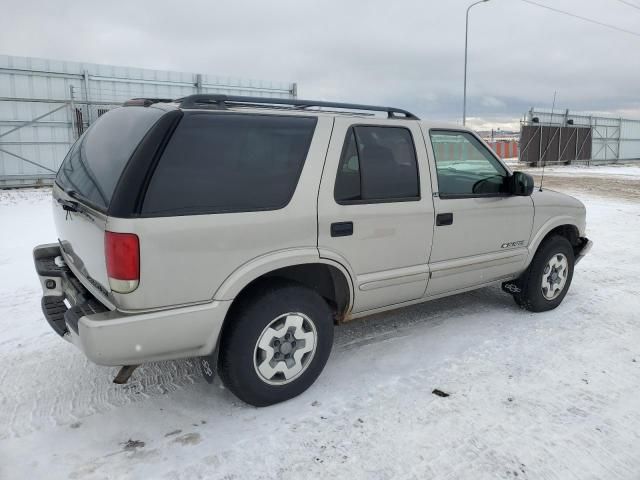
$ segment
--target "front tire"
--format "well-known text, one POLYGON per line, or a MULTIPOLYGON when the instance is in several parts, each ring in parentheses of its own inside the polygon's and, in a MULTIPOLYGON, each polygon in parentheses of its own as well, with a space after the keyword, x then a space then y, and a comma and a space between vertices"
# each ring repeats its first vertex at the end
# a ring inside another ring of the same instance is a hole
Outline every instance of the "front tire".
POLYGON ((571 284, 574 268, 574 254, 571 244, 565 237, 553 236, 543 241, 538 249, 529 267, 515 283, 519 287, 520 291, 513 294, 515 302, 522 308, 535 312, 541 312, 555 309, 563 300, 571 284))
POLYGON ((333 340, 333 322, 331 312, 323 298, 314 291, 298 284, 274 279, 247 296, 232 311, 221 340, 219 372, 224 383, 238 398, 254 406, 266 406, 287 400, 300 394, 312 385, 323 369, 331 351, 333 340))

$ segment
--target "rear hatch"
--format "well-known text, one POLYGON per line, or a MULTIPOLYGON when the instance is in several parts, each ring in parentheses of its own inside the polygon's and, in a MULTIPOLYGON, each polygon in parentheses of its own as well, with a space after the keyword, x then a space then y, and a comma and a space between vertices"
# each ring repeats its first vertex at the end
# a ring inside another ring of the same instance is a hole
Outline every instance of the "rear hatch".
POLYGON ((53 193, 53 209, 58 238, 66 261, 82 283, 100 300, 111 308, 115 307, 108 280, 104 242, 108 210, 117 184, 132 155, 150 129, 166 113, 163 109, 131 106, 114 109, 104 114, 81 136, 68 153, 57 175, 53 193))

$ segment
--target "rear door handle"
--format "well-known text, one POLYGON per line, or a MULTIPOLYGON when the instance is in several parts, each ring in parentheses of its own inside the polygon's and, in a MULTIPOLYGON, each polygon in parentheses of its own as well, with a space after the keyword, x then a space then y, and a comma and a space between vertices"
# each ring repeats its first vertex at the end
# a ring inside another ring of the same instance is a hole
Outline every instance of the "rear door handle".
POLYGON ((336 237, 349 236, 353 234, 353 222, 349 221, 350 222, 337 222, 331 224, 331 236, 336 237))
POLYGON ((441 213, 436 216, 436 226, 443 226, 452 225, 453 221, 453 213, 441 213))

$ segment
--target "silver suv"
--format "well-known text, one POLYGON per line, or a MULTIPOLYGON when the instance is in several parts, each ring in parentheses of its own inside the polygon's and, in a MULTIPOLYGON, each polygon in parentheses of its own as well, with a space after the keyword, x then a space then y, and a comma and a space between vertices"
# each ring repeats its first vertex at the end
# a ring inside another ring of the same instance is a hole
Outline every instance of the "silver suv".
POLYGON ((205 376, 210 382, 217 371, 228 388, 244 401, 259 407, 286 400, 306 390, 321 373, 332 347, 334 325, 363 316, 499 283, 526 310, 543 311, 557 307, 568 291, 575 265, 592 245, 585 237, 585 208, 577 199, 551 191, 534 190, 532 176, 512 171, 471 130, 421 121, 409 112, 394 108, 301 100, 203 95, 193 95, 179 100, 135 99, 105 114, 74 144, 61 166, 53 190, 53 211, 59 242, 35 247, 34 260, 43 288, 42 309, 51 327, 98 365, 124 366, 114 381, 125 382, 139 363, 198 356, 205 376))

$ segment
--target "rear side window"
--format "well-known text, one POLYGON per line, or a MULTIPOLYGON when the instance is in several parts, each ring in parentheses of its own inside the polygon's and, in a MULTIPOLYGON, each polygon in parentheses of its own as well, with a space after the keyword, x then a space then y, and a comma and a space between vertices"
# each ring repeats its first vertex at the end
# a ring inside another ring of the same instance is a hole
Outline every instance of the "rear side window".
POLYGON ((413 200, 419 200, 419 179, 415 148, 410 130, 400 127, 354 126, 348 130, 336 178, 334 197, 337 202, 342 204, 355 203, 374 203, 413 200))
POLYGON ((148 131, 164 113, 161 109, 140 107, 123 107, 104 113, 84 134, 74 145, 65 159, 57 175, 56 181, 66 192, 72 192, 102 210, 106 210, 121 174, 137 146, 148 131))
POLYGON ((316 118, 285 116, 211 113, 190 113, 183 118, 161 158, 149 185, 143 206, 143 214, 156 215, 216 213, 282 209, 290 200, 294 192, 315 130, 316 118))

